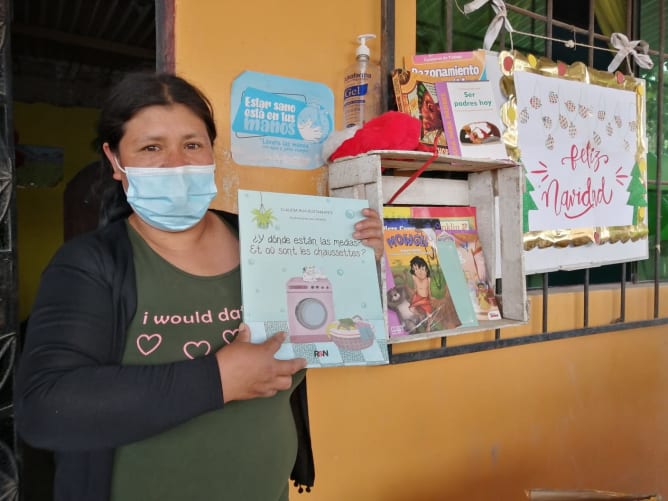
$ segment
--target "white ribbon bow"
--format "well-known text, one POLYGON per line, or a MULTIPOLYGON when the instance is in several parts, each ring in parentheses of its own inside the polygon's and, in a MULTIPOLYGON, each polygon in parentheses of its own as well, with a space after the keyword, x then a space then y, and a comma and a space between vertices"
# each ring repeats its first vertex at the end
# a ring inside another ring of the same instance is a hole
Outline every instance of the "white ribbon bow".
MULTIPOLYGON (((512 33, 513 29, 507 17, 507 12, 505 2, 502 0, 491 0, 493 10, 496 14, 490 23, 484 38, 483 48, 489 50, 498 36, 502 25, 508 33, 512 33)), ((478 9, 490 0, 473 0, 464 6, 463 13, 468 14, 478 9)))
POLYGON ((622 33, 615 32, 611 34, 610 41, 611 45, 619 51, 608 66, 608 72, 614 72, 620 65, 624 59, 628 59, 629 54, 633 57, 638 66, 645 69, 649 69, 653 68, 653 62, 648 54, 649 50, 649 44, 642 40, 637 40, 631 41, 622 33))

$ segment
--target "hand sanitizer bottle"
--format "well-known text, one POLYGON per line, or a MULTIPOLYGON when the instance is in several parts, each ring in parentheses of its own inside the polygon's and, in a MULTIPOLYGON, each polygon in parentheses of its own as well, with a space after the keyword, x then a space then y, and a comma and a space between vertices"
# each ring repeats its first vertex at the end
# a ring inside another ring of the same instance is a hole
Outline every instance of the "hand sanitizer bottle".
POLYGON ((380 114, 380 103, 381 97, 380 66, 370 61, 370 49, 366 44, 367 40, 377 38, 372 34, 364 34, 358 36, 359 45, 356 50, 356 61, 347 68, 344 79, 344 92, 343 105, 344 127, 362 126, 367 121, 380 114))

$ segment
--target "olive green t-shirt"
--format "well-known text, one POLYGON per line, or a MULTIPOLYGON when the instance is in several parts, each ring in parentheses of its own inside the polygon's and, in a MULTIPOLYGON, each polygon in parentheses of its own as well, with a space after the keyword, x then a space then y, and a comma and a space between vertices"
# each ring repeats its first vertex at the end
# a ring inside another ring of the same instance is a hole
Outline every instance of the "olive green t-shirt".
MULTIPOLYGON (((288 499, 288 479, 295 460, 297 445, 296 431, 289 400, 291 390, 282 392, 273 397, 226 403, 224 408, 198 416, 168 431, 116 449, 112 482, 112 501, 214 501, 283 501, 288 499)), ((232 342, 236 335, 241 318, 240 268, 219 276, 209 277, 193 276, 178 269, 156 254, 128 224, 135 260, 138 300, 137 311, 128 331, 122 364, 139 365, 159 364, 205 356, 232 342)), ((293 381, 293 389, 303 376, 301 372, 293 381)))

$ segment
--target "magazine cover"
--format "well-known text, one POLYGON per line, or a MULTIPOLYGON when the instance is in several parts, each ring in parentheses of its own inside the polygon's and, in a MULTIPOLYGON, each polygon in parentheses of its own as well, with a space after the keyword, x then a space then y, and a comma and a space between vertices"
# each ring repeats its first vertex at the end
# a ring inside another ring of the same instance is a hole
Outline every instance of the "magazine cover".
POLYGON ((500 120, 499 112, 493 96, 492 83, 488 81, 440 81, 435 84, 436 92, 439 100, 444 132, 449 154, 470 158, 504 159, 508 157, 501 135, 500 120))
POLYGON ((239 225, 243 312, 243 319, 250 326, 252 342, 262 342, 279 331, 285 331, 289 336, 275 356, 280 359, 302 357, 307 359, 309 368, 357 365, 388 364, 387 339, 374 251, 352 237, 354 224, 363 217, 360 211, 369 205, 366 200, 351 199, 239 190, 239 225))
POLYGON ((443 271, 443 264, 439 258, 435 243, 435 232, 428 220, 420 224, 419 220, 402 220, 398 219, 394 221, 386 220, 384 235, 386 266, 386 281, 388 313, 388 329, 390 337, 427 333, 457 328, 463 324, 454 303, 452 291, 443 271))

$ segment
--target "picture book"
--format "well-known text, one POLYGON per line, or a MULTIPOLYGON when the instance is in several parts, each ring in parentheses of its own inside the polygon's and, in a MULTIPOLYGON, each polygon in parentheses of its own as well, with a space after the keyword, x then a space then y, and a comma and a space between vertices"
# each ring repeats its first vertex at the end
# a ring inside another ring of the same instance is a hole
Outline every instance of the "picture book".
MULTIPOLYGON (((418 228, 424 231, 427 235, 435 243, 440 267, 461 324, 460 327, 478 326, 476 315, 468 293, 468 286, 461 266, 457 249, 447 241, 439 242, 437 236, 441 229, 441 222, 438 218, 422 217, 418 215, 414 217, 410 214, 416 208, 410 207, 392 207, 388 206, 383 208, 384 225, 386 229, 395 228, 418 228), (408 217, 401 217, 401 213, 408 217)), ((400 329, 391 327, 401 324, 398 313, 388 307, 388 323, 390 334, 401 335, 407 334, 400 329)), ((390 266, 386 266, 386 287, 388 291, 395 287, 395 279, 390 270, 390 266)), ((388 295, 388 306, 391 297, 388 295)), ((421 208, 417 208, 419 214, 421 208)))
POLYGON ((411 71, 444 81, 464 81, 486 80, 491 82, 494 100, 499 109, 507 101, 507 97, 502 89, 501 81, 503 77, 502 68, 499 53, 489 50, 479 49, 475 50, 415 55, 409 58, 404 58, 404 66, 411 71))
POLYGON ((468 291, 478 320, 501 320, 501 315, 496 298, 493 282, 487 274, 484 253, 476 228, 466 230, 454 228, 443 227, 437 236, 437 242, 441 245, 455 245, 468 287, 468 291))
POLYGON ((440 81, 435 83, 435 87, 439 102, 444 134, 449 154, 469 158, 503 159, 508 158, 501 132, 499 110, 494 100, 492 85, 490 81, 440 81))
POLYGON ((484 254, 477 230, 475 207, 468 206, 464 207, 441 206, 437 207, 410 207, 412 217, 437 218, 440 224, 440 228, 436 233, 437 247, 455 247, 458 255, 467 285, 467 289, 478 320, 495 320, 501 318, 492 280, 488 277, 484 254))
POLYGON ((251 341, 261 343, 281 330, 289 334, 275 357, 282 359, 302 357, 307 359, 309 368, 357 365, 388 364, 387 336, 374 251, 352 237, 355 223, 363 218, 361 210, 369 205, 366 200, 274 193, 239 189, 238 201, 243 317, 251 331, 251 341))
POLYGON ((434 221, 387 218, 385 222, 384 236, 386 267, 386 297, 388 309, 388 329, 390 338, 415 334, 422 334, 458 328, 475 320, 474 316, 460 315, 454 300, 454 295, 466 295, 452 289, 456 281, 447 282, 444 266, 451 268, 453 264, 458 268, 458 263, 443 262, 437 251, 434 221))
POLYGON ((420 143, 427 149, 432 151, 435 146, 440 154, 448 153, 446 139, 444 134, 442 117, 435 84, 439 79, 402 69, 395 69, 392 73, 393 88, 398 110, 420 120, 421 127, 420 136, 420 143))

